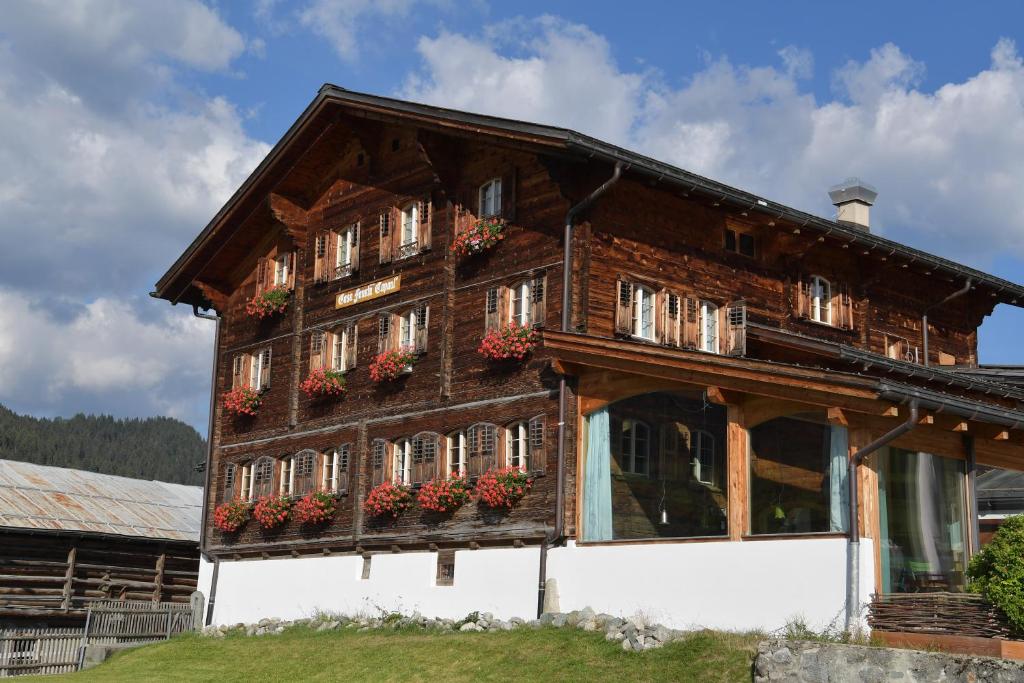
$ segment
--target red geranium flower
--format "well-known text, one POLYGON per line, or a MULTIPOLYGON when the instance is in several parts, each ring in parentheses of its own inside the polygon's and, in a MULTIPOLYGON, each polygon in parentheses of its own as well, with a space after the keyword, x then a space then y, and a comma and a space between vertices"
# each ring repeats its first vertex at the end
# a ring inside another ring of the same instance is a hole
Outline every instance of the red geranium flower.
POLYGON ((281 525, 286 521, 293 503, 290 498, 283 496, 264 496, 257 501, 253 510, 253 516, 260 524, 265 529, 271 529, 281 525))
POLYGON ((512 466, 495 471, 489 470, 477 480, 476 489, 480 504, 493 509, 501 508, 510 509, 519 501, 532 486, 533 480, 528 474, 518 467, 512 466))
POLYGON ((231 533, 235 532, 243 526, 247 522, 251 515, 252 511, 252 504, 241 500, 224 503, 216 507, 214 513, 214 526, 225 533, 231 533))
POLYGON ((380 516, 388 514, 396 518, 411 505, 412 497, 409 487, 402 485, 397 485, 390 482, 384 482, 371 490, 364 504, 364 509, 370 516, 380 516))
POLYGON ((513 321, 497 329, 488 331, 483 338, 477 352, 489 360, 496 361, 510 360, 521 361, 538 345, 540 336, 538 331, 530 325, 522 325, 513 321))

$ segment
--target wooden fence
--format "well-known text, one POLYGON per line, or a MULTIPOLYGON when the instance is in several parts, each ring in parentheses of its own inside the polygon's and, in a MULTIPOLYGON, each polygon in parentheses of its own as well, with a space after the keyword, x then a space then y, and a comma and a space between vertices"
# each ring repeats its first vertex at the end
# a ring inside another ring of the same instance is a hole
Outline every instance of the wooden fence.
POLYGON ((1010 639, 1015 636, 1004 615, 980 595, 966 593, 928 592, 881 595, 874 595, 868 609, 868 623, 872 630, 878 631, 1010 639))
POLYGON ((46 628, 12 628, 0 630, 0 678, 31 674, 46 674, 65 673, 79 670, 83 664, 86 645, 118 645, 141 644, 165 640, 176 634, 193 630, 193 606, 174 603, 155 603, 148 601, 98 601, 90 605, 84 627, 46 628))

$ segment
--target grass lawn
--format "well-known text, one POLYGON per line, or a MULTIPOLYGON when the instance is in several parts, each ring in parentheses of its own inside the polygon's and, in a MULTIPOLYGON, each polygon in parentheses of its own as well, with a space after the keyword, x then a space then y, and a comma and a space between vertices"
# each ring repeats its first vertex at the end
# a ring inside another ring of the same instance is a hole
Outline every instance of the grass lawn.
POLYGON ((297 626, 279 635, 252 637, 233 635, 218 639, 188 634, 166 642, 119 653, 100 666, 84 672, 44 678, 48 680, 97 681, 255 681, 336 680, 405 681, 586 681, 652 681, 749 682, 758 636, 696 631, 685 640, 643 653, 625 653, 619 644, 605 641, 602 633, 552 628, 485 633, 431 633, 418 630, 356 632, 352 629, 320 632, 297 626))

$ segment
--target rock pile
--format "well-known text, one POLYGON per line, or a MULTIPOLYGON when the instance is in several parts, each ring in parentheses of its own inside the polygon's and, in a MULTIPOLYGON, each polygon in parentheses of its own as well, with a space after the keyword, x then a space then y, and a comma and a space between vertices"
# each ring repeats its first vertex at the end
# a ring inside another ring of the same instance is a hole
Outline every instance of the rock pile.
POLYGON ((565 613, 545 613, 538 619, 528 621, 517 617, 506 620, 496 618, 492 613, 473 613, 460 620, 426 617, 417 612, 409 616, 393 613, 376 616, 348 616, 325 614, 306 619, 288 620, 265 618, 256 623, 205 627, 201 632, 203 636, 220 638, 232 634, 251 636, 277 635, 292 627, 304 626, 316 631, 328 631, 342 629, 353 629, 360 632, 382 629, 417 629, 444 632, 474 632, 507 631, 526 628, 574 628, 585 631, 603 632, 606 640, 621 643, 622 650, 633 652, 659 648, 668 643, 685 637, 685 632, 650 623, 639 614, 625 619, 597 612, 588 607, 583 609, 565 613))

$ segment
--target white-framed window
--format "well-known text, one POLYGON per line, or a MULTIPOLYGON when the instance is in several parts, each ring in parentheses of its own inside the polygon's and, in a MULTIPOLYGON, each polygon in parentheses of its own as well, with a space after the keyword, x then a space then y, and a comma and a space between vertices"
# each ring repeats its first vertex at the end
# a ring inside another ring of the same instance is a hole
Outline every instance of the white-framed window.
POLYGON ((448 459, 447 470, 450 475, 454 476, 458 475, 463 477, 467 472, 467 451, 466 434, 464 430, 457 430, 447 435, 447 449, 448 459))
POLYGON ((813 275, 810 279, 810 315, 811 319, 817 322, 828 324, 832 324, 831 301, 831 283, 826 279, 817 275, 813 275))
POLYGON ((706 300, 700 301, 699 316, 699 349, 706 352, 717 353, 719 350, 719 314, 718 306, 706 300))
POLYGON ((621 437, 621 464, 623 473, 647 475, 650 457, 650 428, 646 423, 636 420, 627 418, 622 420, 621 437))
POLYGON ((339 454, 338 449, 332 449, 324 454, 322 467, 321 484, 321 490, 331 493, 337 491, 338 476, 338 466, 339 454))
POLYGON ((494 178, 481 185, 479 189, 479 216, 484 217, 501 216, 502 191, 501 178, 494 178))
POLYGON ((632 333, 635 337, 648 340, 653 340, 655 336, 655 324, 654 320, 655 308, 655 294, 653 290, 644 286, 636 285, 633 290, 632 333))
POLYGON ((290 496, 294 489, 294 477, 295 471, 294 466, 295 464, 294 457, 285 457, 280 463, 279 496, 290 496))
POLYGON ((334 277, 342 277, 350 274, 352 267, 352 254, 358 226, 357 224, 353 224, 337 232, 337 243, 333 257, 334 267, 334 277))
POLYGON ((277 255, 274 261, 274 279, 273 284, 276 286, 283 286, 287 285, 289 277, 289 270, 290 254, 286 253, 277 255))
POLYGON ((401 208, 401 239, 400 248, 404 251, 417 244, 417 240, 418 214, 419 210, 417 202, 412 202, 401 208))
POLYGON ((401 349, 408 349, 415 348, 415 334, 417 319, 417 308, 413 308, 400 314, 400 324, 399 345, 401 349))
POLYGON ((510 424, 506 430, 506 466, 518 467, 524 470, 528 469, 530 450, 529 428, 527 420, 510 424))
POLYGON ((412 447, 410 439, 399 439, 394 445, 393 476, 395 484, 409 485, 412 480, 412 447))
POLYGON ((239 498, 244 501, 248 501, 252 499, 252 463, 246 463, 241 468, 241 484, 239 490, 239 498))
POLYGON ((253 353, 250 357, 250 366, 249 387, 256 390, 261 390, 269 387, 270 380, 271 352, 271 348, 264 348, 253 353))
POLYGON ((690 435, 691 441, 690 447, 693 460, 693 473, 696 480, 705 484, 716 485, 717 471, 715 440, 712 434, 703 430, 693 430, 690 435))
POLYGON ((510 288, 511 301, 509 322, 514 322, 525 327, 533 322, 531 319, 531 302, 533 301, 534 285, 534 280, 526 280, 510 288))
POLYGON ((332 356, 332 369, 339 371, 344 371, 348 369, 346 366, 346 353, 348 329, 347 327, 332 334, 333 341, 332 356))

